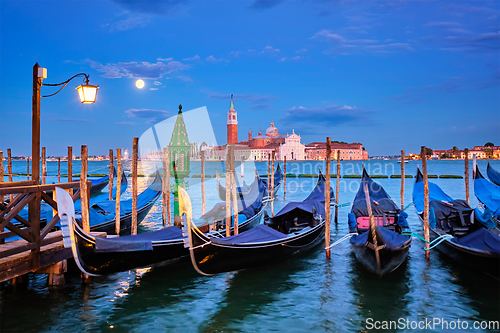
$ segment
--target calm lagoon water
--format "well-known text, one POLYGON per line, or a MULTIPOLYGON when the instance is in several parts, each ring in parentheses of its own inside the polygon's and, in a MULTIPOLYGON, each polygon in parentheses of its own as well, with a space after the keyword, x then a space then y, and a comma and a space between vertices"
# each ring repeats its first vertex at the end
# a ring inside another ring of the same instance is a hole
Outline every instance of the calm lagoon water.
MULTIPOLYGON (((474 321, 500 321, 500 281, 453 263, 434 250, 428 263, 424 258, 423 243, 415 238, 407 262, 391 275, 381 279, 365 271, 356 261, 347 241, 332 248, 332 260, 327 260, 321 246, 304 256, 295 258, 275 266, 205 277, 196 273, 189 262, 178 265, 141 269, 95 278, 87 285, 81 284, 77 273, 67 273, 64 287, 47 287, 45 275, 31 275, 27 285, 15 288, 7 284, 0 291, 0 332, 167 332, 305 332, 366 331, 368 318, 379 321, 422 321, 438 318, 445 321, 467 321, 471 328, 474 321)), ((305 198, 317 179, 289 178, 286 201, 280 188, 274 210, 278 210, 289 201, 299 201, 305 198)), ((464 161, 428 161, 429 174, 447 174, 464 175, 464 161)), ((453 198, 465 198, 464 179, 431 179, 453 198)), ((370 174, 400 174, 400 166, 395 160, 387 161, 364 161, 370 174)), ((341 179, 339 200, 341 204, 353 200, 359 184, 358 179, 341 179)), ((161 227, 161 204, 159 200, 139 228, 140 233, 161 227)), ((325 162, 288 162, 287 173, 316 173, 318 168, 325 169, 325 162)), ((193 205, 193 214, 199 216, 201 212, 200 179, 188 177, 189 191, 193 205)), ((350 206, 339 210, 339 224, 332 226, 332 242, 348 233, 347 216, 350 206)), ((400 179, 376 179, 398 203, 400 199, 400 179)), ((210 179, 207 183, 207 208, 218 202, 215 179, 210 179)), ((342 162, 342 174, 361 174, 361 162, 342 162)), ((422 234, 422 227, 412 205, 408 210, 410 224, 414 232, 422 234)), ((106 173, 106 162, 89 162, 89 173, 106 173)), ((49 162, 47 183, 56 182, 57 162, 49 162)), ((153 173, 156 162, 143 162, 139 173, 147 175, 153 173)), ((410 203, 414 179, 406 179, 405 204, 410 203)), ((208 162, 206 174, 214 176, 216 168, 222 173, 221 162, 208 162)), ((253 180, 253 165, 247 163, 244 172, 247 183, 253 180)), ((25 173, 26 161, 14 162, 14 172, 25 173)), ((254 164, 260 174, 267 174, 267 162, 258 162, 254 164)), ((406 174, 415 175, 417 162, 406 163, 406 174)), ((200 162, 191 162, 192 175, 200 174, 200 162)), ((139 192, 146 187, 151 178, 139 178, 139 192)), ((471 180, 471 206, 477 206, 471 180)), ((485 173, 486 161, 478 161, 481 171, 485 173)), ((500 171, 500 161, 492 161, 493 167, 500 171)), ((79 162, 74 162, 74 172, 79 174, 79 162)), ((62 173, 66 173, 66 164, 62 163, 62 173)), ((125 162, 125 169, 130 171, 130 164, 125 162)), ((130 187, 123 197, 130 197, 130 187)), ((391 331, 414 331, 410 328, 391 331)), ((336 170, 335 162, 332 167, 332 175, 336 170)), ((27 177, 13 177, 18 181, 27 177)))

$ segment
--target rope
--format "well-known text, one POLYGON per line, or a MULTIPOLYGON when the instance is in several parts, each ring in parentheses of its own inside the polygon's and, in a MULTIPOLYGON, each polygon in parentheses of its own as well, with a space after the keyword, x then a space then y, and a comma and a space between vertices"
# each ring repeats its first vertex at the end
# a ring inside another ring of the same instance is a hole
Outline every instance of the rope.
POLYGON ((340 208, 348 206, 352 205, 351 204, 351 202, 347 202, 345 203, 336 205, 338 204, 334 203, 331 203, 330 206, 335 206, 340 208))
POLYGON ((350 239, 352 236, 357 235, 359 235, 356 233, 351 233, 347 234, 338 240, 328 247, 325 248, 325 250, 327 250, 337 245, 346 240, 350 239))
POLYGON ((427 241, 422 237, 421 236, 410 231, 404 231, 400 234, 408 236, 412 236, 418 239, 423 241, 428 244, 429 244, 429 248, 424 250, 426 250, 427 251, 433 249, 444 241, 449 239, 454 238, 454 236, 447 234, 442 235, 438 237, 432 241, 431 242, 427 241))

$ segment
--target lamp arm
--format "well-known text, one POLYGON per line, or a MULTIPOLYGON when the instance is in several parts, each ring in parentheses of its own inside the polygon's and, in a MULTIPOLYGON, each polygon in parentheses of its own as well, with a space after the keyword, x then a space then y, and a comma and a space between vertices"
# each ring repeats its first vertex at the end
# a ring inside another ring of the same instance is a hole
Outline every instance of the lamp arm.
POLYGON ((55 84, 41 83, 41 85, 48 86, 58 86, 63 85, 59 90, 54 93, 49 95, 44 95, 40 97, 48 97, 53 96, 60 92, 71 80, 79 76, 85 76, 85 77, 84 81, 87 85, 89 80, 89 75, 88 75, 85 73, 80 73, 73 76, 67 80, 63 82, 55 84))

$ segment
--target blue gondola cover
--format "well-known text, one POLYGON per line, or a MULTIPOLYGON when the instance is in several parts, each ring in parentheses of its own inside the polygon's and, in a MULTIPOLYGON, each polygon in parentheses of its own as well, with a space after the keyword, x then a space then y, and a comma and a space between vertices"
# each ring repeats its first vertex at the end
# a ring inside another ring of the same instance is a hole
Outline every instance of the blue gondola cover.
POLYGON ((500 236, 496 235, 487 229, 481 228, 463 237, 459 238, 453 238, 451 241, 457 244, 471 248, 476 250, 480 250, 492 253, 500 254, 500 236))
POLYGON ((96 244, 95 252, 99 253, 108 252, 125 252, 144 251, 153 250, 152 241, 162 241, 182 238, 182 230, 173 226, 171 226, 155 231, 136 235, 124 236, 113 238, 107 238, 97 237, 95 238, 96 244))

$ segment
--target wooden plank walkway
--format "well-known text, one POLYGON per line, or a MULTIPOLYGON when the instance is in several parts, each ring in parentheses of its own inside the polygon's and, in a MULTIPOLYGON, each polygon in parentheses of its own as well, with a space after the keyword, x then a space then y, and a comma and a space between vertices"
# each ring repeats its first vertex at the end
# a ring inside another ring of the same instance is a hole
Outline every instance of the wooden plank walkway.
MULTIPOLYGON (((35 270, 32 269, 33 262, 31 249, 32 245, 25 240, 19 240, 0 245, 0 282, 2 282, 34 271, 41 270, 46 267, 55 264, 59 262, 73 257, 72 252, 70 248, 64 248, 64 244, 62 238, 62 231, 50 232, 43 240, 40 249, 40 255, 39 268, 35 270), (9 256, 9 250, 26 246, 26 251, 18 253, 9 256)), ((95 236, 106 236, 106 232, 90 232, 95 236)))

